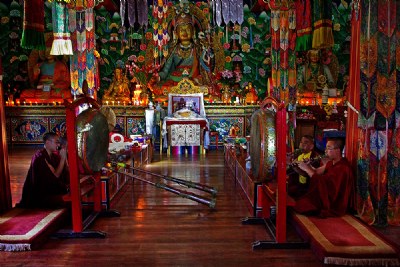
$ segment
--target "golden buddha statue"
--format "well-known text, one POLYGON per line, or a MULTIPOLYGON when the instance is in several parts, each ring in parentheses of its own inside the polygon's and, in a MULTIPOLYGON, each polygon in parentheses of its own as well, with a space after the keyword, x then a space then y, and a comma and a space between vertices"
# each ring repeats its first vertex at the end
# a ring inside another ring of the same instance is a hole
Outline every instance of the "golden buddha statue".
MULTIPOLYGON (((170 93, 173 88, 179 86, 180 82, 187 80, 191 82, 199 91, 194 93, 198 93, 206 91, 205 95, 219 95, 219 90, 213 81, 212 76, 215 71, 219 71, 223 69, 225 61, 224 51, 218 35, 213 33, 209 32, 210 26, 208 15, 201 10, 197 5, 188 1, 181 1, 184 2, 168 10, 168 15, 166 21, 171 38, 168 46, 168 50, 163 50, 162 55, 161 64, 148 83, 148 87, 156 99, 161 100, 170 93)), ((156 47, 150 42, 146 53, 149 55, 158 55, 162 52, 155 53, 156 47)), ((153 64, 154 58, 150 56, 146 64, 153 64)))
POLYGON ((246 95, 245 102, 249 104, 252 104, 257 103, 258 98, 257 93, 255 89, 252 84, 250 81, 246 87, 246 95))
POLYGON ((103 100, 106 101, 113 101, 130 102, 130 84, 129 80, 125 75, 122 68, 116 68, 114 72, 114 76, 112 81, 109 87, 104 93, 103 100))
POLYGON ((193 81, 195 85, 202 85, 208 83, 205 83, 209 76, 205 72, 206 70, 201 66, 205 66, 208 64, 206 63, 199 64, 203 60, 201 56, 203 52, 200 43, 197 42, 194 37, 195 33, 192 17, 188 14, 180 14, 176 20, 175 29, 174 33, 176 37, 174 40, 173 46, 160 71, 154 76, 150 82, 150 87, 155 94, 162 94, 164 90, 161 88, 166 88, 174 86, 185 77, 193 81))
POLYGON ((222 100, 224 104, 228 104, 231 103, 231 94, 229 88, 229 86, 225 86, 223 87, 222 96, 222 100))

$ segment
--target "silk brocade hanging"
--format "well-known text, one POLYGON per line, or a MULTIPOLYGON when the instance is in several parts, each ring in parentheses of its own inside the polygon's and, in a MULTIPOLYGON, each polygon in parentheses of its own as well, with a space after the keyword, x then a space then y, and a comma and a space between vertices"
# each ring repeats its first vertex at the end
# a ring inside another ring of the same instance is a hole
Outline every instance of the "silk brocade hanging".
POLYGON ((400 168, 399 164, 400 126, 400 116, 399 69, 400 55, 398 45, 396 45, 400 24, 400 1, 391 0, 385 1, 372 0, 368 1, 361 1, 361 13, 360 75, 361 79, 360 88, 360 112, 359 126, 360 138, 359 143, 360 147, 359 152, 357 183, 358 187, 358 212, 361 218, 368 223, 383 226, 388 224, 400 225, 400 168))

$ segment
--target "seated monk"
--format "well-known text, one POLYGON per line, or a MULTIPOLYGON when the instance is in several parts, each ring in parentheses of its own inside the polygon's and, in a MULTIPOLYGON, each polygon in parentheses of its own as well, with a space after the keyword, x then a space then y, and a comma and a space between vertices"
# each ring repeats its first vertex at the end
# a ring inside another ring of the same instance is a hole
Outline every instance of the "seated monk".
POLYGON ((103 100, 110 101, 125 101, 129 102, 130 100, 130 83, 128 78, 124 75, 123 70, 122 68, 116 68, 114 72, 114 76, 112 81, 109 87, 105 92, 103 98, 103 100))
POLYGON ((303 162, 298 163, 298 167, 306 172, 310 177, 310 184, 308 190, 304 195, 297 199, 294 209, 301 214, 310 215, 318 215, 322 217, 344 216, 351 208, 354 183, 353 171, 351 166, 347 159, 341 157, 344 146, 344 140, 337 138, 332 138, 327 141, 325 153, 329 160, 326 164, 318 168, 313 168, 309 163, 303 162))
POLYGON ((66 207, 62 197, 68 192, 69 176, 67 158, 66 146, 61 146, 59 137, 56 133, 50 132, 43 135, 44 148, 36 152, 32 158, 31 164, 29 168, 23 188, 22 198, 20 202, 17 206, 21 208, 53 208, 66 207))
POLYGON ((314 138, 309 135, 303 135, 300 142, 299 146, 300 154, 295 155, 295 157, 291 164, 291 166, 288 170, 288 194, 295 199, 303 195, 307 192, 309 185, 310 181, 310 177, 303 171, 298 168, 297 165, 300 162, 310 162, 311 165, 316 168, 320 166, 319 154, 314 150, 314 138))

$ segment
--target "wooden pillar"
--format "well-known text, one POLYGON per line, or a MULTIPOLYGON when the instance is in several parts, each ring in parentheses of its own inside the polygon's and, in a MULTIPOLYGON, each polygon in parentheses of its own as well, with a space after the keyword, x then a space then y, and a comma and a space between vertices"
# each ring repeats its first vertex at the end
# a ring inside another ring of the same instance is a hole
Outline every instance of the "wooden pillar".
POLYGON ((281 243, 286 242, 286 233, 287 209, 286 170, 286 135, 287 131, 286 116, 286 109, 284 103, 280 103, 277 108, 276 121, 276 129, 277 133, 276 138, 277 156, 276 160, 277 164, 277 180, 278 184, 277 199, 276 222, 276 242, 281 243))
POLYGON ((2 77, 3 73, 2 68, 1 55, 0 58, 0 121, 1 125, 0 132, 0 213, 6 211, 12 207, 12 201, 10 185, 10 179, 8 161, 8 154, 6 134, 6 126, 5 109, 4 91, 2 85, 2 77))
MULTIPOLYGON (((361 9, 356 7, 352 10, 351 34, 350 71, 350 78, 347 90, 347 99, 350 104, 358 110, 360 109, 360 46, 361 24, 361 9)), ((355 168, 356 164, 358 152, 358 143, 359 133, 357 127, 358 115, 355 111, 348 107, 348 116, 346 124, 346 157, 355 168)))

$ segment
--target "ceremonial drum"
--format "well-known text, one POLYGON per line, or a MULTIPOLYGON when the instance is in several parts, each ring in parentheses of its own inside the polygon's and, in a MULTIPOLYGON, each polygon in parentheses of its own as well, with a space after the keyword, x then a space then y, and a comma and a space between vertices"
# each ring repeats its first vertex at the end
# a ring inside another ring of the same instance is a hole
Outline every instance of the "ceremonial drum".
POLYGON ((109 135, 108 123, 106 118, 98 109, 88 109, 79 114, 76 120, 77 144, 78 156, 81 161, 84 173, 88 174, 99 171, 103 168, 106 162, 108 153, 109 135))
POLYGON ((259 109, 253 113, 251 118, 250 147, 251 167, 253 176, 257 181, 261 182, 272 179, 273 170, 276 160, 276 141, 275 112, 268 110, 259 109))
POLYGON ((115 127, 117 122, 116 121, 116 115, 112 109, 111 107, 107 106, 103 106, 98 110, 106 117, 107 123, 108 121, 108 126, 109 132, 111 132, 113 131, 115 127))

